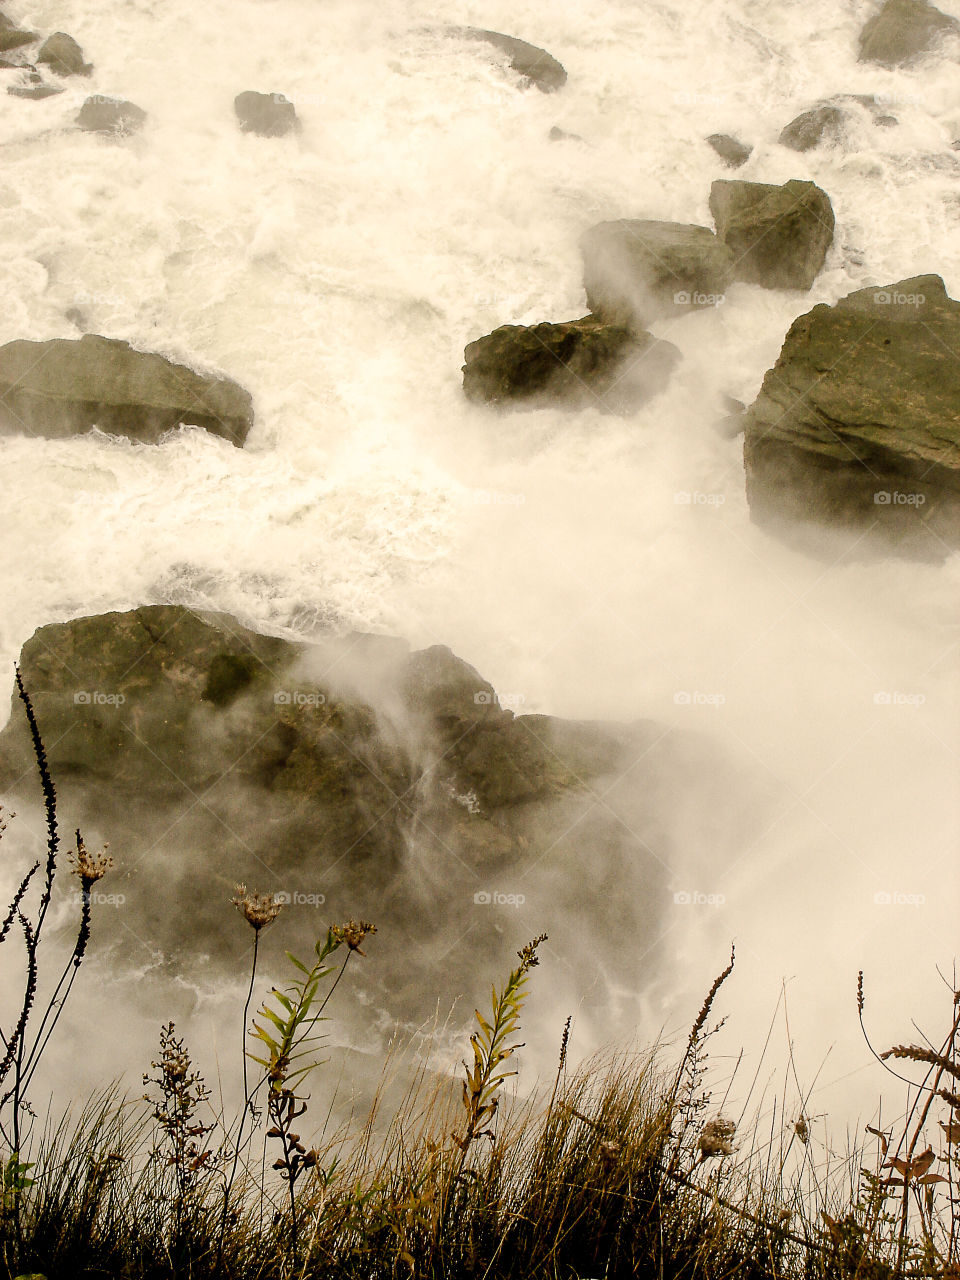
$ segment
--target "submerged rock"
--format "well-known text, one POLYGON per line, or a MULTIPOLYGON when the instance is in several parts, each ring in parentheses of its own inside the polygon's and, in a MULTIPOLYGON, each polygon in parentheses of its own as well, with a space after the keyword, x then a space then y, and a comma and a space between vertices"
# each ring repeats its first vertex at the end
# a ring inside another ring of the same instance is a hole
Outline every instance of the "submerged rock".
POLYGON ((832 242, 835 222, 829 196, 812 182, 792 180, 780 186, 732 180, 717 180, 712 184, 709 204, 716 223, 718 236, 731 251, 735 259, 733 274, 737 280, 759 284, 766 288, 809 290, 823 265, 832 242))
POLYGON ((33 42, 40 38, 39 33, 19 28, 7 15, 0 11, 0 52, 7 52, 33 42))
POLYGON ((534 85, 543 92, 553 92, 563 87, 567 79, 567 72, 559 61, 543 49, 517 38, 494 31, 469 27, 448 28, 448 34, 488 44, 508 56, 511 68, 519 74, 525 82, 534 85))
POLYGON ((267 137, 282 137, 300 127, 294 104, 281 93, 262 93, 254 91, 244 91, 236 96, 234 106, 241 130, 267 137))
POLYGON ((820 527, 845 528, 872 541, 879 538, 908 553, 939 556, 960 546, 960 367, 954 354, 960 347, 960 303, 949 298, 939 276, 930 275, 856 291, 833 306, 819 305, 793 322, 778 358, 746 416, 744 457, 750 514, 755 521, 791 538, 813 533, 820 527))
POLYGON ((144 110, 132 103, 124 100, 95 95, 86 99, 77 116, 76 122, 83 131, 125 135, 133 133, 140 129, 146 120, 147 116, 144 110))
POLYGON ((960 22, 943 13, 925 0, 886 0, 878 12, 868 20, 861 31, 859 43, 859 61, 876 63, 888 67, 905 66, 934 51, 948 37, 960 34, 960 22))
POLYGON ((571 409, 594 407, 614 413, 628 413, 664 389, 681 354, 672 344, 656 340, 650 334, 607 323, 592 315, 576 321, 525 326, 504 326, 466 346, 463 385, 465 395, 472 401, 502 407, 535 408, 556 406, 571 409))
POLYGON ((729 168, 738 168, 745 164, 754 149, 728 134, 711 134, 705 140, 729 168))
POLYGON ((15 341, 0 347, 0 432, 59 437, 73 435, 97 425, 99 430, 154 444, 164 432, 183 423, 200 426, 241 446, 254 422, 251 396, 234 382, 216 375, 203 375, 154 353, 139 352, 123 341, 88 334, 78 340, 57 339, 45 342, 15 341))
POLYGON ((838 141, 842 136, 848 113, 838 106, 831 104, 821 104, 802 113, 793 119, 781 132, 778 139, 780 144, 798 152, 804 152, 812 149, 826 141, 833 142, 838 141))
POLYGON ((69 34, 58 32, 49 37, 44 43, 37 56, 37 63, 48 64, 53 72, 62 77, 76 75, 89 76, 93 70, 93 66, 84 62, 82 48, 69 34))
POLYGON ((11 95, 26 99, 41 100, 65 92, 62 87, 43 83, 40 76, 32 77, 30 83, 8 86, 7 92, 11 95))
MULTIPOLYGON (((679 788, 684 793, 683 841, 711 832, 711 861, 736 855, 716 834, 727 795, 737 812, 736 841, 744 840, 743 792, 732 784, 732 770, 705 741, 649 721, 620 724, 515 714, 502 708, 490 683, 444 646, 415 651, 392 637, 351 634, 301 644, 250 631, 232 618, 171 606, 151 606, 44 626, 22 647, 20 665, 47 750, 65 829, 81 826, 89 849, 108 839, 118 867, 98 888, 122 896, 122 909, 97 909, 97 945, 116 945, 118 962, 168 959, 189 982, 198 955, 207 974, 231 968, 250 937, 227 903, 237 881, 286 896, 282 945, 301 953, 332 922, 352 917, 375 920, 387 962, 364 974, 364 990, 392 1015, 427 1016, 439 996, 446 1002, 461 993, 464 968, 502 957, 504 928, 523 938, 544 930, 586 981, 618 957, 618 976, 650 982, 649 946, 662 934, 665 915, 675 909, 667 878, 678 863, 681 841, 669 833, 679 788)), ((13 714, 0 736, 0 786, 23 816, 37 785, 22 708, 14 697, 13 714)))
POLYGON ((584 268, 584 285, 589 309, 609 323, 642 328, 656 319, 687 314, 691 309, 719 305, 733 277, 733 255, 710 229, 698 226, 668 222, 636 220, 623 220, 597 224, 582 235, 580 245, 584 268))

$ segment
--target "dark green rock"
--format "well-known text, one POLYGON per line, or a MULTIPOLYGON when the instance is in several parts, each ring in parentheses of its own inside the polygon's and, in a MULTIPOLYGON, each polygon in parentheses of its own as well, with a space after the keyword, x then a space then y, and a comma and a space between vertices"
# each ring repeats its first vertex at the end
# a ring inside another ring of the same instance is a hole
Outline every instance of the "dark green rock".
POLYGON ((235 97, 234 108, 242 131, 268 137, 279 137, 295 131, 300 127, 294 104, 281 93, 262 93, 254 91, 244 91, 235 97))
POLYGON ((526 83, 534 84, 541 92, 553 92, 563 87, 567 79, 567 72, 559 61, 543 49, 522 40, 494 31, 469 27, 449 28, 449 34, 471 40, 487 43, 509 58, 511 69, 518 73, 526 83))
POLYGON ((144 110, 132 103, 124 100, 95 95, 86 99, 77 116, 76 123, 84 131, 111 134, 125 135, 133 133, 140 129, 147 118, 144 110))
POLYGON ((766 374, 760 394, 746 414, 744 459, 751 516, 755 521, 789 536, 810 534, 820 527, 848 529, 866 541, 882 540, 907 553, 938 557, 960 545, 960 366, 954 353, 960 348, 960 304, 947 296, 940 276, 929 275, 857 291, 833 306, 819 305, 793 322, 775 366, 766 374))
POLYGON ((37 56, 37 63, 48 64, 53 72, 62 77, 76 75, 89 76, 93 69, 92 65, 84 62, 82 49, 72 37, 61 31, 50 36, 44 43, 37 56))
POLYGON ((680 354, 674 346, 622 326, 606 324, 592 316, 566 323, 544 323, 533 326, 504 326, 466 346, 462 385, 468 400, 500 407, 534 408, 556 406, 569 409, 596 407, 613 413, 628 413, 665 388, 680 354))
POLYGON ((780 186, 732 180, 717 180, 712 184, 709 204, 716 223, 718 237, 732 252, 735 262, 733 270, 736 280, 759 284, 767 288, 809 290, 822 267, 833 240, 835 220, 829 197, 812 182, 792 180, 780 186))
POLYGON ((241 446, 254 422, 251 396, 234 382, 212 375, 202 375, 156 354, 136 351, 126 342, 88 334, 79 340, 56 339, 46 342, 15 341, 0 347, 0 432, 59 437, 80 433, 94 426, 106 432, 153 444, 164 432, 183 423, 198 425, 241 446))
POLYGON ((730 134, 711 134, 705 140, 729 168, 738 168, 745 164, 752 153, 752 147, 741 142, 730 134))
POLYGON ((840 107, 829 104, 823 104, 800 114, 791 121, 781 132, 778 139, 780 144, 798 152, 806 152, 826 142, 836 142, 841 138, 848 114, 840 107))
POLYGON ((692 309, 719 305, 733 277, 733 255, 709 228, 679 223, 639 220, 622 220, 597 224, 582 235, 580 245, 584 268, 584 285, 590 310, 611 324, 630 326, 640 329, 658 319, 681 317, 692 309))
POLYGON ((0 12, 0 52, 7 52, 33 42, 40 38, 38 33, 18 28, 14 22, 6 15, 0 12))
POLYGON ((907 66, 925 55, 935 51, 945 38, 960 34, 960 23, 923 0, 886 0, 877 13, 867 21, 860 34, 859 47, 859 61, 872 62, 888 67, 907 66))

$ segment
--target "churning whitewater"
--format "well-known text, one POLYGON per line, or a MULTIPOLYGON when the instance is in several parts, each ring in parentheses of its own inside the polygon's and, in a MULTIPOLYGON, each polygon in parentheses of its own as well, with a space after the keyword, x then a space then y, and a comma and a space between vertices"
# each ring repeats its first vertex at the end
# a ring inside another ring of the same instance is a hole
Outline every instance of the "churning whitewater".
MULTIPOLYGON (((593 720, 652 720, 707 736, 742 778, 742 805, 725 795, 711 823, 688 800, 704 780, 677 772, 669 803, 670 846, 680 851, 652 901, 630 880, 626 889, 658 924, 650 967, 671 977, 645 990, 629 929, 604 941, 607 1024, 589 1024, 589 996, 565 970, 562 1007, 530 1009, 530 1052, 551 1055, 566 1011, 584 1013, 583 1053, 605 1040, 681 1026, 737 940, 733 1043, 757 1049, 786 980, 799 1069, 809 1079, 834 1045, 812 1106, 844 1109, 877 1091, 855 1033, 858 968, 884 989, 878 1034, 938 995, 935 967, 952 963, 957 893, 959 561, 812 559, 749 523, 740 441, 717 431, 724 396, 751 404, 795 317, 858 288, 935 272, 960 296, 960 66, 945 58, 912 72, 856 62, 856 41, 872 0, 706 0, 408 4, 295 0, 10 0, 3 10, 26 27, 73 33, 96 69, 81 87, 36 102, 0 94, 0 343, 102 334, 233 379, 252 394, 256 419, 244 449, 191 427, 146 446, 96 432, 60 441, 14 434, 0 439, 3 510, 0 651, 7 672, 36 627, 92 614, 166 604, 231 614, 248 628, 292 640, 363 630, 448 646, 492 683, 506 709, 593 720), (466 402, 460 378, 465 345, 500 325, 579 318, 586 310, 577 240, 593 223, 630 217, 710 225, 709 186, 729 173, 704 138, 730 132, 754 148, 737 177, 768 184, 810 179, 829 194, 837 221, 833 247, 809 295, 735 283, 720 304, 652 327, 683 355, 666 391, 629 416, 545 408, 501 414, 466 402), (840 93, 882 96, 899 123, 877 130, 864 115, 842 142, 799 153, 777 144, 782 127, 814 103, 840 93), (540 93, 469 44, 444 38, 442 25, 493 27, 551 51, 569 73, 562 92, 540 93), (260 138, 238 130, 232 101, 246 88, 286 94, 303 126, 286 138, 260 138), (143 129, 119 143, 72 127, 90 93, 130 98, 148 113, 143 129)), ((506 953, 539 931, 543 907, 518 878, 497 886, 506 953)), ((138 1008, 131 982, 130 1069, 136 1077, 159 1015, 138 1008)), ((578 893, 619 893, 591 880, 592 849, 583 848, 578 893)), ((215 1023, 220 1003, 196 988, 196 1028, 215 1023)))

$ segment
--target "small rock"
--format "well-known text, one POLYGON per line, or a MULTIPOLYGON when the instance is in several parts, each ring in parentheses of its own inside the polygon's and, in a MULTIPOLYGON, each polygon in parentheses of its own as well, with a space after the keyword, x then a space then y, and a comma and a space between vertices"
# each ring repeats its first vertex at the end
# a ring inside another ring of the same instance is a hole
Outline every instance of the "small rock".
POLYGON ((576 321, 563 323, 543 323, 533 326, 504 326, 466 346, 463 373, 463 390, 469 400, 504 408, 560 407, 569 409, 596 408, 613 413, 628 413, 664 389, 681 354, 672 344, 655 340, 649 333, 637 333, 627 328, 604 323, 592 315, 576 321))
POLYGON ((0 12, 0 52, 7 52, 33 42, 40 38, 39 33, 18 28, 8 16, 0 12))
POLYGON ((77 116, 76 122, 83 131, 124 135, 135 133, 146 121, 146 112, 134 104, 124 100, 95 95, 86 99, 77 116))
POLYGON ((796 117, 781 131, 778 140, 781 145, 798 152, 805 152, 814 148, 825 141, 834 142, 838 141, 842 135, 847 113, 837 106, 825 104, 811 109, 796 117))
POLYGON ((62 32, 57 32, 49 37, 42 46, 37 57, 38 63, 48 64, 54 73, 63 77, 74 75, 89 76, 93 70, 92 64, 84 63, 82 49, 72 37, 62 32))
POLYGON ((718 237, 731 250, 735 260, 734 275, 737 280, 759 284, 766 288, 809 290, 822 267, 833 240, 835 220, 829 197, 812 182, 792 180, 780 186, 732 180, 717 180, 712 184, 709 205, 715 219, 718 237))
POLYGON ((574 141, 583 142, 584 140, 580 135, 566 131, 554 125, 550 130, 548 136, 550 141, 574 141))
POLYGON ((563 87, 567 79, 567 72, 559 61, 543 49, 522 40, 494 31, 469 27, 448 29, 448 34, 487 43, 509 56, 511 68, 543 92, 553 92, 563 87))
POLYGON ((946 37, 960 33, 960 22, 943 13, 925 0, 886 0, 881 9, 865 25, 860 34, 859 61, 872 62, 888 67, 905 66, 934 51, 946 37))
POLYGON ((294 104, 281 93, 262 93, 254 91, 244 91, 235 98, 235 111, 242 130, 266 137, 276 137, 283 136, 300 127, 294 104))
POLYGON ((744 415, 746 411, 746 406, 742 401, 726 394, 722 394, 720 407, 723 413, 714 423, 715 428, 722 437, 732 440, 744 432, 744 415))
POLYGON ((729 168, 739 168, 747 161, 752 153, 752 147, 745 144, 729 134, 713 134, 706 137, 707 142, 729 168))

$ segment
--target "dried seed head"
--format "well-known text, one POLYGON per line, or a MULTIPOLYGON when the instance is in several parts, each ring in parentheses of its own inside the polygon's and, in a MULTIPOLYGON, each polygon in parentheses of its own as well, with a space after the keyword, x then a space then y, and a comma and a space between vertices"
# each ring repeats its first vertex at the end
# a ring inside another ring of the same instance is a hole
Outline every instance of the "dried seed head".
POLYGON ((516 952, 521 962, 520 968, 525 972, 539 963, 539 959, 536 953, 540 944, 547 940, 548 935, 544 934, 537 936, 520 951, 516 952))
POLYGON ((335 926, 332 931, 339 942, 346 942, 350 950, 355 951, 362 955, 366 955, 360 946, 367 935, 377 932, 376 926, 363 920, 357 921, 351 919, 342 926, 335 926))
POLYGON ((699 1138, 699 1146, 702 1160, 714 1156, 724 1156, 734 1154, 733 1140, 736 1130, 736 1122, 722 1116, 718 1116, 705 1124, 699 1138))
POLYGON ((280 912, 282 904, 275 899, 274 895, 247 890, 245 884, 237 884, 236 895, 231 901, 256 932, 272 923, 280 912))
POLYGON ((90 886, 100 880, 114 864, 113 859, 106 854, 106 850, 109 846, 105 844, 102 853, 95 855, 91 854, 86 848, 79 831, 76 831, 76 851, 68 854, 68 860, 72 866, 72 872, 80 878, 83 888, 88 891, 90 886))

